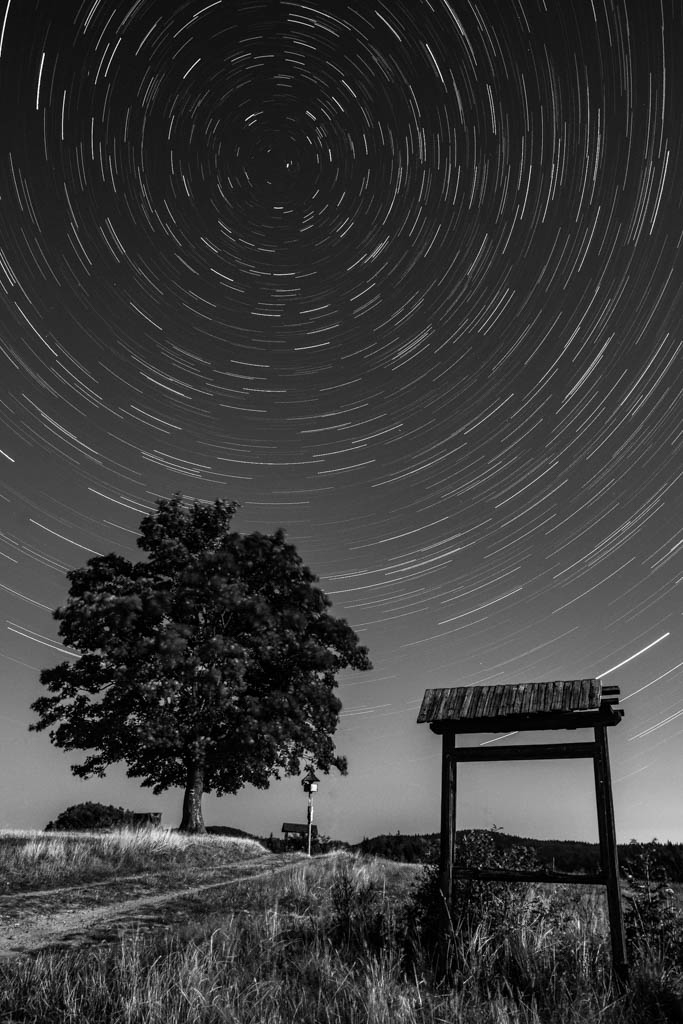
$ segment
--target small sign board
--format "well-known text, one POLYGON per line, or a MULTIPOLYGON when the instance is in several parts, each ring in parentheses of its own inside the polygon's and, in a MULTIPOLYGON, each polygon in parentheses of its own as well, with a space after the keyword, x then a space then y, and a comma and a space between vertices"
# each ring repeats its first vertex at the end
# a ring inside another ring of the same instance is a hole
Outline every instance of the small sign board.
MULTIPOLYGON (((299 824, 284 822, 281 831, 286 834, 307 835, 308 833, 308 824, 299 824)), ((316 825, 311 825, 311 832, 312 838, 317 838, 318 830, 316 825)))
POLYGON ((137 829, 152 828, 157 828, 161 826, 162 812, 131 812, 128 817, 128 822, 132 827, 137 829))

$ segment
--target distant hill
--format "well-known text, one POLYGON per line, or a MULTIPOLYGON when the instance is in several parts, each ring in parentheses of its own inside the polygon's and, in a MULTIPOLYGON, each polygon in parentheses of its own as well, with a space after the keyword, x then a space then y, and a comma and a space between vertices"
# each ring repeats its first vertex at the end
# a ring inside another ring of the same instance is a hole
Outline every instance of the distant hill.
POLYGON ((259 838, 249 833, 237 828, 226 826, 218 826, 212 825, 206 827, 206 832, 211 835, 218 835, 236 838, 247 838, 259 841, 259 838))
MULTIPOLYGON (((281 852, 297 848, 304 849, 306 845, 306 836, 293 837, 286 846, 283 837, 271 833, 268 837, 255 835, 235 827, 215 825, 206 826, 206 832, 211 835, 216 835, 250 839, 260 843, 272 852, 281 852)), ((332 840, 327 837, 319 837, 314 839, 311 850, 315 853, 328 852, 338 849, 351 850, 351 844, 337 840, 332 840)))
MULTIPOLYGON (((560 871, 577 872, 590 872, 599 870, 599 849, 597 844, 570 840, 546 840, 514 836, 501 832, 491 831, 496 850, 504 851, 516 847, 525 847, 534 851, 539 862, 545 867, 560 871)), ((405 835, 399 833, 394 835, 381 835, 366 839, 352 848, 361 853, 409 863, 429 863, 437 861, 439 849, 439 834, 405 835)), ((683 882, 683 844, 665 843, 657 844, 658 862, 664 865, 670 882, 683 882)), ((643 853, 647 844, 632 843, 619 846, 619 856, 622 866, 628 860, 643 853)), ((456 835, 456 850, 458 836, 465 834, 458 831, 456 835)), ((480 830, 465 830, 471 833, 480 830)))

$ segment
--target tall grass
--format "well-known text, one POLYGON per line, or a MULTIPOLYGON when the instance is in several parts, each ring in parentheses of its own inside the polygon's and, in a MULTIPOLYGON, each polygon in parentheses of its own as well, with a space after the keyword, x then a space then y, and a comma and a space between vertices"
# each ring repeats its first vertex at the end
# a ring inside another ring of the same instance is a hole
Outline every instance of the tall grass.
POLYGON ((646 1024, 676 1019, 676 991, 682 980, 681 970, 662 972, 660 962, 637 961, 629 990, 621 995, 614 986, 605 939, 595 928, 591 907, 550 898, 519 900, 515 918, 496 930, 484 919, 467 932, 455 923, 446 937, 459 970, 448 979, 430 969, 430 952, 411 931, 415 903, 396 900, 381 864, 340 859, 312 864, 310 872, 296 867, 286 880, 264 882, 266 898, 260 910, 226 916, 208 928, 157 941, 136 937, 118 946, 99 947, 76 953, 47 953, 0 966, 0 1019, 15 1024, 224 1024, 553 1024, 646 1024))
POLYGON ((44 833, 36 831, 0 831, 0 892, 24 891, 28 889, 41 889, 151 871, 218 866, 267 853, 260 844, 250 839, 216 836, 187 836, 159 829, 120 829, 103 833, 44 833))

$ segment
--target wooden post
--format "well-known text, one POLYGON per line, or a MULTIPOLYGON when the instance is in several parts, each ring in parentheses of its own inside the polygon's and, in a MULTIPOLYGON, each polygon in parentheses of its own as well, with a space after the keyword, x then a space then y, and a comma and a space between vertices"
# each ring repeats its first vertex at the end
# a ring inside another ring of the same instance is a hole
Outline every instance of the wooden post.
POLYGON ((308 796, 307 819, 307 852, 309 857, 311 856, 312 834, 313 809, 312 800, 312 794, 309 788, 308 796))
POLYGON ((617 979, 622 983, 626 981, 628 976, 628 968, 620 889, 618 854, 606 727, 602 725, 594 728, 596 751, 594 758, 594 769, 600 848, 601 867, 606 883, 613 965, 617 979))
POLYGON ((453 866, 455 857, 457 767, 455 760, 451 755, 455 748, 455 733, 451 730, 445 729, 442 738, 441 818, 439 876, 440 888, 448 907, 451 907, 453 888, 453 866))

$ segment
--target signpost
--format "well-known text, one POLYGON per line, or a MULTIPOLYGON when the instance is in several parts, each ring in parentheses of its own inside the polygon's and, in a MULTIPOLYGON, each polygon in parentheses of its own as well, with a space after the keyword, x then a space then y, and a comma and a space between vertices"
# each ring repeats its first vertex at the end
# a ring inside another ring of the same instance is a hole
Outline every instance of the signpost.
POLYGON ((305 791, 308 795, 307 818, 307 848, 308 856, 311 857, 311 847, 312 831, 313 813, 312 794, 317 791, 319 779, 315 775, 310 765, 308 770, 302 781, 302 785, 305 791))

